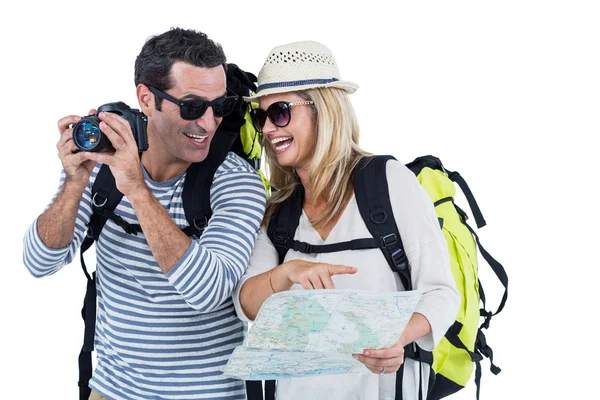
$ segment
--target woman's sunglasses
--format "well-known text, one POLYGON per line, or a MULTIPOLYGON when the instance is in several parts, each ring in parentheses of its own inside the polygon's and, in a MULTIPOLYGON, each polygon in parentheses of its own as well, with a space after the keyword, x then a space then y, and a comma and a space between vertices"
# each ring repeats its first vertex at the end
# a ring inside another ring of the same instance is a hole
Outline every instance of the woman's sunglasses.
POLYGON ((169 101, 179 106, 181 118, 185 120, 195 120, 201 118, 209 107, 212 107, 214 116, 218 118, 226 116, 232 112, 239 100, 239 96, 229 96, 216 99, 212 101, 202 100, 179 100, 152 86, 147 85, 151 92, 158 97, 169 101))
POLYGON ((262 132, 267 119, 267 118, 276 126, 281 128, 287 126, 291 120, 291 108, 295 106, 313 105, 314 101, 289 102, 281 101, 272 103, 266 110, 259 109, 259 108, 251 110, 251 115, 254 126, 257 132, 262 132))

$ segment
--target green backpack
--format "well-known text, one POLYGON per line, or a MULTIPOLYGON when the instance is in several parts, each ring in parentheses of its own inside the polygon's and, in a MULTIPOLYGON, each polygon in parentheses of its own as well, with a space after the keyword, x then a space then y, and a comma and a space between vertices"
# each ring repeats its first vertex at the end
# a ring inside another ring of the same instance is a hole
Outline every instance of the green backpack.
POLYGON ((446 170, 438 158, 431 156, 423 156, 406 165, 408 166, 431 197, 445 238, 447 242, 451 265, 457 288, 461 296, 461 304, 455 322, 432 353, 431 366, 436 375, 435 382, 428 398, 439 399, 462 389, 467 383, 476 367, 475 381, 477 388, 477 399, 480 392, 481 362, 484 356, 490 359, 492 373, 497 374, 501 371, 493 362, 493 352, 487 343, 483 330, 488 329, 492 317, 500 312, 504 307, 507 297, 508 278, 502 265, 491 256, 482 246, 476 233, 467 223, 467 214, 453 202, 456 191, 455 183, 459 185, 468 202, 478 228, 482 228, 486 223, 475 199, 466 182, 459 173, 446 170), (478 250, 492 268, 505 289, 501 303, 496 312, 492 313, 486 309, 486 301, 484 291, 478 276, 478 250), (485 319, 479 325, 481 316, 485 319))
MULTIPOLYGON (((459 173, 447 171, 437 157, 425 156, 416 159, 407 165, 430 195, 448 246, 452 271, 461 299, 461 305, 455 321, 433 352, 427 352, 412 344, 405 348, 405 356, 432 365, 427 399, 440 399, 456 392, 465 386, 476 368, 477 399, 479 395, 481 371, 481 362, 485 356, 490 359, 492 372, 497 375, 501 370, 493 364, 493 351, 487 344, 483 330, 488 328, 491 318, 502 310, 507 298, 508 279, 503 267, 482 247, 476 234, 466 222, 468 216, 454 203, 455 183, 459 185, 468 201, 478 227, 483 227, 486 223, 468 186, 459 173), (505 288, 504 296, 497 311, 493 313, 486 310, 485 295, 478 277, 478 248, 505 288), (481 316, 484 320, 480 326, 481 316)), ((410 270, 391 206, 386 175, 386 163, 392 156, 375 156, 361 159, 353 174, 355 196, 361 216, 373 238, 357 239, 347 242, 317 246, 293 240, 302 210, 303 191, 301 186, 283 203, 270 221, 267 233, 278 252, 280 264, 282 263, 288 250, 292 249, 305 253, 319 253, 368 248, 380 248, 393 271, 398 273, 406 290, 412 289, 410 270)), ((265 385, 266 399, 273 399, 274 382, 268 380, 265 385)), ((402 394, 399 385, 402 381, 403 367, 398 371, 396 399, 402 399, 402 394)))

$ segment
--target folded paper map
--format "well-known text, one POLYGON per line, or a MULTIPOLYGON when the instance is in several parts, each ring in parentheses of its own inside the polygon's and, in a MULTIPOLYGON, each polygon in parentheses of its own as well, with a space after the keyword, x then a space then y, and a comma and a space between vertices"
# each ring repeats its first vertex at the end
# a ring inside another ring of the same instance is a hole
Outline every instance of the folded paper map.
POLYGON ((249 331, 243 346, 236 348, 224 370, 224 375, 239 379, 253 380, 281 379, 306 376, 363 372, 368 371, 363 364, 352 358, 352 354, 362 353, 366 349, 377 349, 389 347, 396 343, 409 320, 420 298, 420 291, 394 292, 379 292, 340 290, 294 290, 274 294, 265 301, 249 331))

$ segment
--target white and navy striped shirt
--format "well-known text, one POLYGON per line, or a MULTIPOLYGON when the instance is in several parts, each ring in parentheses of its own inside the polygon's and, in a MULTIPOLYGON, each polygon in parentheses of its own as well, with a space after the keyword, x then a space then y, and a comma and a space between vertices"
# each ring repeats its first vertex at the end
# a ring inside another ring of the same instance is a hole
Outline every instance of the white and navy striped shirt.
MULTIPOLYGON (((232 292, 247 267, 264 212, 265 190, 259 175, 240 157, 230 152, 215 174, 210 194, 213 215, 201 238, 193 240, 188 250, 170 272, 164 274, 153 256, 143 234, 129 235, 109 219, 106 224, 96 245, 98 306, 95 341, 98 363, 89 386, 109 399, 245 399, 244 382, 223 377, 221 371, 234 348, 242 343, 244 326, 235 313, 231 297, 232 292)), ((40 277, 52 274, 73 260, 85 235, 92 211, 91 188, 99 169, 98 164, 93 172, 80 204, 72 243, 64 249, 50 249, 42 242, 37 231, 37 219, 32 225, 24 238, 24 263, 33 276, 40 277)), ((146 184, 177 225, 182 228, 188 226, 182 203, 185 174, 161 183, 152 181, 144 170, 146 184)), ((130 223, 138 224, 134 209, 124 196, 114 212, 130 223)), ((66 178, 62 172, 61 187, 66 178)))

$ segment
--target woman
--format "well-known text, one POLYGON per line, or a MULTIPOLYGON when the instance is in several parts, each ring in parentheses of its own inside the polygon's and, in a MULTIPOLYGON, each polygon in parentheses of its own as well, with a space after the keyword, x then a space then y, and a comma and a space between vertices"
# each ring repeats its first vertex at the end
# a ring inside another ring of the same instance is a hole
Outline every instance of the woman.
MULTIPOLYGON (((371 236, 360 215, 354 195, 351 174, 360 159, 370 155, 358 146, 359 127, 347 94, 357 90, 357 84, 341 80, 333 55, 326 47, 316 42, 297 42, 273 48, 259 75, 257 95, 246 100, 258 101, 260 106, 254 113, 255 126, 263 131, 273 187, 278 189, 268 201, 266 215, 249 266, 234 295, 237 312, 242 319, 253 320, 264 301, 273 293, 289 290, 334 288, 379 291, 405 290, 398 276, 393 272, 379 249, 349 251, 321 254, 305 254, 289 250, 283 264, 279 265, 277 250, 266 234, 268 222, 283 201, 289 197, 300 183, 304 190, 303 211, 294 239, 320 245, 342 242, 371 236)), ((426 394, 430 368, 411 359, 404 359, 404 346, 415 341, 421 348, 431 351, 454 321, 460 301, 450 269, 446 243, 441 231, 431 200, 414 176, 404 165, 396 161, 388 161, 386 167, 392 208, 410 266, 413 288, 424 292, 417 308, 397 343, 388 349, 370 349, 354 356, 373 373, 357 375, 335 375, 290 379, 277 381, 277 399, 394 399, 396 372, 404 362, 405 366, 402 388, 404 399, 417 399, 420 381, 426 394)))

